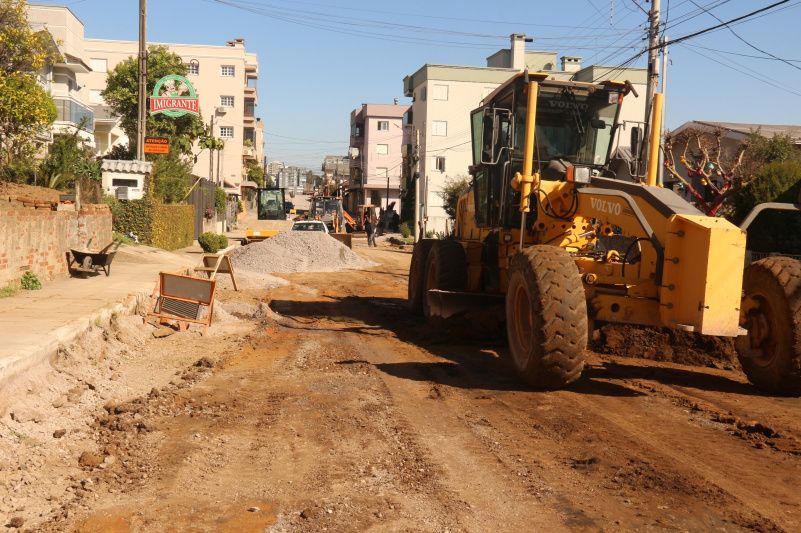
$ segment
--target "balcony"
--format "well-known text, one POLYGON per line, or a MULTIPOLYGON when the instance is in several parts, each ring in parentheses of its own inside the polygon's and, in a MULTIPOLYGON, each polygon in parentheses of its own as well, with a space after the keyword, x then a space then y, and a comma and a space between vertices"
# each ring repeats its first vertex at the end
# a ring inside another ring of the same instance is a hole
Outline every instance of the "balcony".
POLYGON ((94 113, 90 108, 70 98, 58 97, 54 97, 53 100, 57 110, 57 115, 56 122, 67 123, 90 133, 94 131, 94 113))

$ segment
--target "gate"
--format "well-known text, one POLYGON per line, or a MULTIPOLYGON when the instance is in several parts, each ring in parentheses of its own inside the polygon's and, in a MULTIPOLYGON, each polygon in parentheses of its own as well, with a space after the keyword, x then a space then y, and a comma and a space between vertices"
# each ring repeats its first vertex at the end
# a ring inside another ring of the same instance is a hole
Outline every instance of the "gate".
POLYGON ((216 219, 215 202, 216 185, 211 181, 204 178, 198 178, 200 183, 196 183, 188 199, 189 203, 194 206, 194 239, 197 240, 204 230, 204 219, 206 211, 210 208, 214 213, 216 219))

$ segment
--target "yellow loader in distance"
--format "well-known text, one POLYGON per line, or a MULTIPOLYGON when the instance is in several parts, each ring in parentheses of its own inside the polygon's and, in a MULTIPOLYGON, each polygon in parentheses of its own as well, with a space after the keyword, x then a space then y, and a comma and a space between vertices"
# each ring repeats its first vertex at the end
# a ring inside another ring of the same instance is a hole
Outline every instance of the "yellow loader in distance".
POLYGON ((623 98, 632 89, 630 83, 604 82, 597 84, 551 80, 545 74, 519 73, 484 99, 471 114, 473 159, 471 188, 459 199, 453 237, 445 240, 424 239, 415 244, 409 277, 408 302, 413 311, 446 318, 494 300, 504 307, 510 360, 520 377, 534 387, 550 389, 562 387, 578 379, 584 367, 588 335, 596 321, 672 328, 708 335, 734 337, 742 365, 751 382, 769 391, 801 394, 801 263, 787 258, 768 258, 753 264, 744 273, 745 233, 725 219, 706 216, 670 189, 616 180, 608 167, 623 98))

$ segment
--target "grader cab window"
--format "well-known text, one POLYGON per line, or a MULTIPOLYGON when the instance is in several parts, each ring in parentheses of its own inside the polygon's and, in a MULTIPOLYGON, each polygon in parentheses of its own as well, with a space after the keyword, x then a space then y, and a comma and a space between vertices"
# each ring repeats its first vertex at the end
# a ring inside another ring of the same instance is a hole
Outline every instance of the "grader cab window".
POLYGON ((599 90, 592 93, 578 89, 554 87, 541 87, 537 107, 537 120, 535 140, 535 159, 542 165, 553 159, 562 159, 579 165, 602 166, 606 164, 618 111, 618 93, 599 90))

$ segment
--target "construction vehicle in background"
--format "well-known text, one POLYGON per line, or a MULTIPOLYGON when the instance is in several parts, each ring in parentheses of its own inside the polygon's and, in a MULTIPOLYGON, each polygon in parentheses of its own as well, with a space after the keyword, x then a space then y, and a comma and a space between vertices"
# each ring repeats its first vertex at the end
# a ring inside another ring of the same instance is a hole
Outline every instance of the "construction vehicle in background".
MULTIPOLYGON (((588 335, 596 322, 665 327, 701 334, 734 337, 741 364, 751 382, 770 392, 801 394, 801 262, 786 258, 766 258, 744 268, 745 232, 724 219, 706 216, 673 191, 656 186, 656 158, 661 128, 652 128, 647 184, 618 181, 608 169, 612 140, 616 137, 623 97, 634 89, 629 82, 587 83, 551 80, 545 73, 516 75, 487 96, 471 114, 473 159, 471 188, 458 201, 453 237, 443 240, 424 239, 415 244, 409 275, 408 301, 411 308, 429 317, 465 313, 495 302, 505 319, 510 361, 519 375, 532 386, 549 389, 562 387, 578 379, 584 367, 588 335)), ((661 120, 661 106, 654 104, 654 123, 661 120)))
POLYGON ((307 217, 310 220, 321 220, 328 228, 328 234, 347 246, 352 249, 352 236, 347 231, 345 214, 340 197, 326 196, 314 196, 310 201, 310 206, 309 213, 307 217))
POLYGON ((258 220, 286 220, 285 205, 285 193, 283 188, 257 188, 257 216, 258 220))

